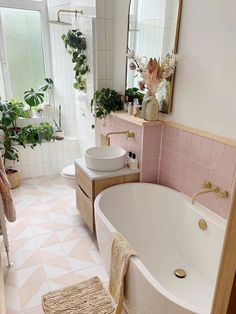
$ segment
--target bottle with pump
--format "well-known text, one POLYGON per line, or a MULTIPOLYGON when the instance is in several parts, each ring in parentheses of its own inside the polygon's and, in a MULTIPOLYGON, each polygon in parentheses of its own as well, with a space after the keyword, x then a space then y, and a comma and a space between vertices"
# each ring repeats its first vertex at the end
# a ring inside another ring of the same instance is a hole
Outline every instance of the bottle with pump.
POLYGON ((132 157, 132 152, 130 152, 132 151, 128 152, 127 159, 127 166, 130 167, 130 160, 132 157))
POLYGON ((131 158, 130 159, 130 168, 131 170, 135 170, 138 169, 138 161, 136 157, 136 155, 137 154, 133 153, 131 158))

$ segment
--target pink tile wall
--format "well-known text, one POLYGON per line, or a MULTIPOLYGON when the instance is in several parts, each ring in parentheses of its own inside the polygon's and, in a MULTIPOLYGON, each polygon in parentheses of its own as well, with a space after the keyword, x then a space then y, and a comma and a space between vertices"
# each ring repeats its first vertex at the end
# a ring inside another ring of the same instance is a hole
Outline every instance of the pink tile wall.
POLYGON ((143 182, 158 183, 159 181, 159 174, 160 152, 161 144, 162 130, 162 126, 160 125, 158 126, 148 126, 143 128, 142 151, 141 169, 142 169, 141 181, 143 182))
POLYGON ((141 181, 146 182, 157 183, 159 175, 159 164, 160 150, 161 138, 162 126, 148 126, 143 127, 123 120, 112 116, 107 118, 104 120, 96 120, 96 144, 99 145, 100 143, 100 135, 101 133, 105 134, 109 132, 129 130, 135 132, 135 138, 127 138, 123 135, 117 135, 111 136, 111 145, 116 146, 120 146, 129 151, 136 153, 139 161, 139 166, 141 169, 141 181))
POLYGON ((138 160, 140 164, 141 157, 141 153, 142 131, 142 127, 126 121, 120 119, 113 116, 108 116, 110 117, 106 117, 105 122, 102 118, 102 120, 97 119, 96 122, 96 144, 100 146, 100 134, 106 134, 109 132, 123 131, 128 130, 131 132, 135 132, 135 137, 133 138, 128 138, 127 140, 126 136, 122 135, 113 135, 110 137, 111 141, 111 146, 118 146, 123 147, 127 151, 131 151, 137 154, 138 160))
MULTIPOLYGON (((208 180, 226 190, 231 191, 234 177, 235 177, 236 159, 236 148, 216 141, 181 130, 175 128, 163 126, 163 132, 160 169, 160 179, 158 183, 171 187, 188 195, 191 196, 196 192, 200 191, 203 180, 208 180)), ((225 218, 227 217, 230 199, 219 199, 215 193, 211 193, 198 197, 199 202, 216 213, 225 218)))

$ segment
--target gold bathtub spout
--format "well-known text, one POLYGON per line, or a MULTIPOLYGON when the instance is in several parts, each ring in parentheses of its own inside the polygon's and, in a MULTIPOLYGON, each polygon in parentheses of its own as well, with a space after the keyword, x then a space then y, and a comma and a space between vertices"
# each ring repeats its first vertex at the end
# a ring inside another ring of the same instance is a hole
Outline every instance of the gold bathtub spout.
POLYGON ((216 187, 209 188, 196 193, 192 196, 192 204, 195 204, 196 199, 199 195, 203 195, 204 194, 213 192, 218 193, 220 189, 218 188, 220 187, 214 186, 216 187))

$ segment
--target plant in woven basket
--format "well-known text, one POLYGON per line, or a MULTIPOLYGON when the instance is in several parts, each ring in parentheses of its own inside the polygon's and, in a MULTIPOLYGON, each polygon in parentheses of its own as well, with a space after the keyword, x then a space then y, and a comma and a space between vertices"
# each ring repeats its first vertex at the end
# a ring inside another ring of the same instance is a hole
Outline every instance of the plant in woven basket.
POLYGON ((65 47, 67 51, 72 57, 72 62, 74 63, 75 79, 74 88, 84 91, 86 90, 86 82, 84 77, 89 70, 89 66, 87 64, 87 60, 86 49, 87 47, 85 38, 78 28, 73 30, 69 30, 67 34, 63 34, 62 37, 63 42, 64 40, 65 47))

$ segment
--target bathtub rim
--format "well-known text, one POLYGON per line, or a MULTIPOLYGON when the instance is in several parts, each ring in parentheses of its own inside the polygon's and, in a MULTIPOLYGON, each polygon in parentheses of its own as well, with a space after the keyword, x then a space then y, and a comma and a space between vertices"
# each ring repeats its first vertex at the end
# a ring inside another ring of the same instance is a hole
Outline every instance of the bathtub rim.
MULTIPOLYGON (((101 198, 111 190, 115 190, 121 186, 127 185, 132 186, 138 185, 153 186, 158 186, 164 189, 169 190, 183 199, 185 203, 186 201, 193 211, 198 213, 205 218, 212 222, 212 223, 225 230, 227 221, 223 218, 197 202, 194 204, 191 203, 191 198, 186 195, 171 188, 158 184, 150 183, 134 182, 129 183, 124 183, 113 186, 106 189, 97 195, 94 203, 95 215, 98 215, 104 222, 111 233, 119 232, 112 224, 102 211, 99 205, 101 198)), ((194 306, 188 303, 177 297, 162 286, 154 276, 150 272, 143 263, 139 257, 133 256, 132 255, 131 259, 138 269, 141 271, 143 275, 153 287, 155 289, 166 298, 173 302, 184 309, 191 311, 194 313, 209 314, 212 308, 207 309, 194 306)))

